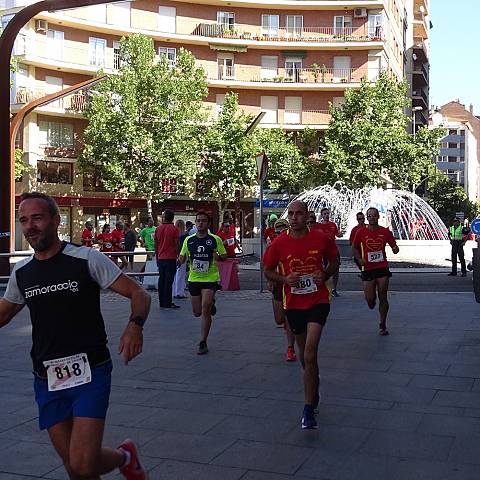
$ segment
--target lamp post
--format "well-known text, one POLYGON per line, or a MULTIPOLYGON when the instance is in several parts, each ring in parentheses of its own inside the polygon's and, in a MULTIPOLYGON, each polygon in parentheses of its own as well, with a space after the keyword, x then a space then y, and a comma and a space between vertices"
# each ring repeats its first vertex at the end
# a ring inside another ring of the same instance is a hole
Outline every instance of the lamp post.
MULTIPOLYGON (((44 0, 29 5, 16 13, 6 26, 0 38, 0 173, 0 253, 9 253, 12 247, 14 226, 15 196, 14 185, 14 165, 11 160, 10 125, 10 64, 12 51, 16 37, 23 26, 36 15, 43 11, 54 11, 101 4, 114 3, 119 0, 44 0)), ((6 256, 0 260, 0 275, 8 276, 10 272, 9 260, 6 256)))

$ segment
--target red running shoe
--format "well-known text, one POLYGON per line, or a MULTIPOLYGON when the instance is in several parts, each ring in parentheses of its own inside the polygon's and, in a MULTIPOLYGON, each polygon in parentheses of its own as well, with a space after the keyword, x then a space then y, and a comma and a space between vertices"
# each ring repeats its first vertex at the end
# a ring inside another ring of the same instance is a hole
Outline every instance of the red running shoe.
POLYGON ((119 469, 121 473, 125 478, 127 480, 148 480, 148 475, 140 463, 137 448, 134 442, 129 439, 125 439, 122 443, 118 448, 126 452, 129 452, 131 457, 129 464, 119 469))
POLYGON ((293 346, 289 346, 287 350, 287 354, 286 359, 287 362, 292 362, 296 361, 297 357, 296 356, 295 351, 293 346))

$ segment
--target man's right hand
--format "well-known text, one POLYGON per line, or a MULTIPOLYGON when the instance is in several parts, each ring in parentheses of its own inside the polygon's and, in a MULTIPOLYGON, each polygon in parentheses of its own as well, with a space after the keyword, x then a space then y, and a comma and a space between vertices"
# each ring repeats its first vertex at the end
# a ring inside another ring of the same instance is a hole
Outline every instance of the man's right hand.
POLYGON ((288 275, 289 276, 284 277, 284 283, 292 287, 293 286, 294 287, 298 285, 299 281, 301 275, 300 274, 296 272, 293 272, 288 275))

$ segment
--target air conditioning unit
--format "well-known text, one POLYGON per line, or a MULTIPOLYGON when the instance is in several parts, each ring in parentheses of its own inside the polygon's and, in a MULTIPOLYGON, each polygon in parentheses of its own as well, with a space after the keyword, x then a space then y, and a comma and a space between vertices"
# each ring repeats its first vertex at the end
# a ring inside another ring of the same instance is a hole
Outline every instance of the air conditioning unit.
POLYGON ((45 20, 38 19, 40 20, 36 20, 36 31, 40 33, 46 33, 48 29, 48 22, 45 20))
POLYGON ((354 18, 365 18, 368 16, 367 9, 365 8, 355 8, 354 11, 354 18))

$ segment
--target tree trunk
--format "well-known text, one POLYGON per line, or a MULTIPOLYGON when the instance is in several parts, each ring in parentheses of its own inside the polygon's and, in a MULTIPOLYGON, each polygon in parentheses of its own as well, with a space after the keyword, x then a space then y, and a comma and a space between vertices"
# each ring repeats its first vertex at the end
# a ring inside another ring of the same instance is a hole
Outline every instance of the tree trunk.
POLYGON ((152 202, 152 198, 151 195, 148 195, 147 200, 147 213, 149 218, 153 218, 152 202))
POLYGON ((223 218, 225 210, 225 202, 221 200, 217 200, 218 210, 218 216, 219 214, 218 222, 219 224, 218 229, 220 229, 223 221, 223 218))

